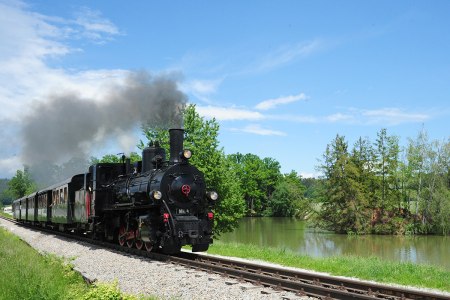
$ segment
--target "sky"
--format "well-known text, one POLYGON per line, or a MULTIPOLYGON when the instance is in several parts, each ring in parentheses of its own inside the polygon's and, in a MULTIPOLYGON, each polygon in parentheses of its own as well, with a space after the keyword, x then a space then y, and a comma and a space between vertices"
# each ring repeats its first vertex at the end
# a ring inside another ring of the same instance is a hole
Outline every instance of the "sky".
MULTIPOLYGON (((327 146, 337 134, 345 136, 350 146, 360 137, 368 137, 373 143, 380 129, 386 128, 388 135, 397 135, 404 146, 424 128, 431 139, 446 140, 450 137, 450 1, 130 1, 28 1, 0 0, 0 178, 11 177, 24 165, 22 126, 38 104, 49 102, 55 94, 69 92, 100 102, 107 98, 110 85, 121 85, 129 73, 144 71, 155 76, 167 76, 176 80, 177 87, 206 119, 215 118, 220 125, 220 145, 226 153, 253 153, 262 158, 271 157, 279 162, 283 173, 293 170, 305 177, 320 175, 316 169, 327 146)), ((93 149, 93 156, 121 152, 122 143, 111 138, 93 149)), ((129 136, 137 136, 136 129, 129 136)))

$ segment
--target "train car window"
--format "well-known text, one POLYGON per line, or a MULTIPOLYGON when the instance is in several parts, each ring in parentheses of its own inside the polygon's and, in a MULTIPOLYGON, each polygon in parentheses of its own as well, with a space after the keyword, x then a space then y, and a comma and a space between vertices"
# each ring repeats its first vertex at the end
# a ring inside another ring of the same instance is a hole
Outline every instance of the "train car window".
POLYGON ((63 191, 62 187, 59 191, 60 197, 60 204, 64 204, 65 202, 63 191))
POLYGON ((65 201, 68 201, 68 192, 67 194, 68 190, 67 192, 67 187, 65 187, 64 190, 64 197, 65 201))

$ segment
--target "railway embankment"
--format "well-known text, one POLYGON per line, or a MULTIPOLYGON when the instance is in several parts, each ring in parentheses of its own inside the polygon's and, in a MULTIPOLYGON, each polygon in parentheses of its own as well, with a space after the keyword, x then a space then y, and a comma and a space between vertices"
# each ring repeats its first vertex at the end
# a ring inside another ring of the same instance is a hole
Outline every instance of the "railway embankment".
MULTIPOLYGON (((218 299, 299 299, 302 294, 327 296, 338 299, 351 298, 366 299, 373 291, 385 295, 387 299, 395 299, 389 295, 396 295, 403 299, 450 299, 450 294, 443 292, 439 293, 395 286, 384 286, 374 283, 345 278, 332 278, 325 274, 301 271, 292 267, 307 267, 329 271, 339 274, 344 271, 359 274, 355 268, 367 268, 362 274, 371 271, 386 276, 383 272, 400 272, 400 278, 405 277, 403 273, 407 273, 413 278, 423 276, 423 283, 432 282, 433 287, 437 286, 443 291, 447 286, 448 271, 409 264, 409 269, 404 269, 405 266, 392 265, 377 261, 373 262, 363 259, 366 266, 358 265, 358 261, 348 260, 342 262, 339 257, 331 260, 305 258, 282 250, 257 248, 233 244, 216 243, 209 252, 253 259, 253 263, 247 264, 244 259, 240 264, 238 259, 228 260, 233 268, 227 269, 226 274, 239 280, 230 279, 216 274, 218 269, 223 269, 226 264, 225 260, 206 255, 205 259, 197 258, 198 263, 178 262, 178 258, 172 257, 172 264, 148 259, 135 251, 131 251, 134 255, 129 255, 123 252, 119 253, 106 247, 102 243, 92 244, 65 238, 59 235, 45 233, 9 223, 8 227, 31 245, 34 239, 38 241, 37 249, 41 252, 55 254, 69 260, 88 282, 115 282, 121 290, 131 294, 146 295, 151 294, 163 299, 168 298, 186 299, 191 298, 201 299, 213 296, 218 299), (217 294, 215 290, 222 283, 227 293, 217 294), (280 265, 292 266, 283 268, 279 267, 272 268, 267 261, 271 261, 280 265), (277 289, 262 288, 259 284, 267 284, 277 289), (258 285, 243 283, 243 277, 248 281, 256 282, 258 285), (156 284, 152 288, 142 277, 156 284), (136 285, 134 290, 127 290, 130 283, 136 285), (325 292, 324 288, 329 285, 334 287, 325 292), (297 295, 286 291, 298 291, 297 295), (204 291, 201 296, 197 291, 204 291), (296 275, 287 282, 286 279, 296 275), (47 239, 54 239, 51 243, 47 239), (208 271, 203 273, 200 269, 208 271), (171 274, 174 270, 176 274, 171 274), (312 285, 307 284, 311 281, 312 285)), ((398 274, 390 278, 397 278, 398 274)))
POLYGON ((72 241, 63 237, 44 233, 37 230, 25 228, 0 219, 0 225, 16 235, 28 244, 43 254, 51 254, 62 258, 69 263, 89 281, 116 284, 122 292, 133 295, 154 296, 160 299, 311 299, 286 292, 282 292, 241 282, 235 279, 228 278, 215 274, 211 274, 176 265, 123 254, 110 249, 106 249, 81 242, 72 241))

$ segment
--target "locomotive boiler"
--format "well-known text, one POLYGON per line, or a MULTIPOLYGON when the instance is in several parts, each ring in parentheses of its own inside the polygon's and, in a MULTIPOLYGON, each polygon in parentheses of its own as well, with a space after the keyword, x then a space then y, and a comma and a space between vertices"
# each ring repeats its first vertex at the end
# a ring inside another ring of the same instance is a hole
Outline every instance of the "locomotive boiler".
POLYGON ((192 152, 183 148, 184 129, 171 129, 169 133, 170 137, 170 157, 167 161, 165 149, 160 146, 158 142, 152 142, 143 150, 142 160, 132 166, 127 158, 120 163, 100 163, 90 166, 88 173, 76 175, 62 182, 15 201, 13 205, 14 217, 25 222, 88 234, 97 239, 103 239, 116 242, 123 246, 175 254, 185 245, 191 245, 193 251, 206 251, 212 242, 214 215, 212 211, 213 206, 218 197, 217 192, 207 190, 204 174, 189 162, 192 152), (30 208, 34 212, 29 214, 30 208))

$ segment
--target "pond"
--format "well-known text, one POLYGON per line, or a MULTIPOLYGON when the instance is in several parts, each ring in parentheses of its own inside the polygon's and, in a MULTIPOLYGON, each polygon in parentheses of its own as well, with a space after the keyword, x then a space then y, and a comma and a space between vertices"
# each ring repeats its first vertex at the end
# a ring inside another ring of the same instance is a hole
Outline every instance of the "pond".
POLYGON ((223 234, 219 240, 226 242, 234 242, 258 245, 264 247, 284 248, 301 254, 316 257, 323 257, 349 255, 366 257, 374 256, 387 260, 440 266, 450 271, 450 236, 399 236, 377 235, 353 236, 317 231, 306 226, 306 222, 289 218, 244 218, 239 221, 239 226, 234 232, 223 234))

